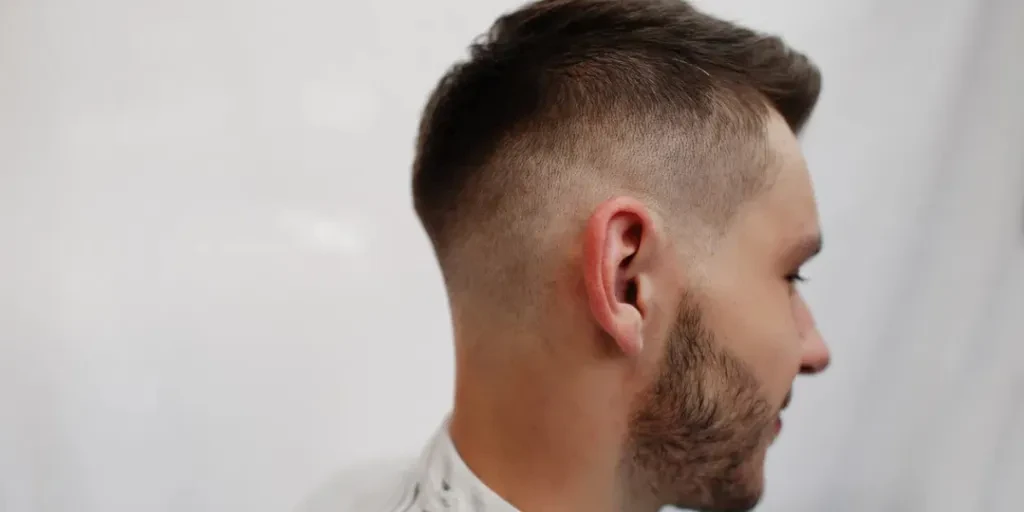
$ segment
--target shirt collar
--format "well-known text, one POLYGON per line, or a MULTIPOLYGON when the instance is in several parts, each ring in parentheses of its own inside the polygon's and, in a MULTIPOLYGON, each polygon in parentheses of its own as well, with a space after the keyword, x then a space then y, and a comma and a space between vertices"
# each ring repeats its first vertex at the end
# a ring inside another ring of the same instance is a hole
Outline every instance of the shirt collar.
POLYGON ((518 512, 518 510, 485 485, 469 468, 458 453, 450 436, 448 426, 449 420, 446 420, 423 453, 414 489, 415 501, 433 510, 448 510, 454 512, 518 512))

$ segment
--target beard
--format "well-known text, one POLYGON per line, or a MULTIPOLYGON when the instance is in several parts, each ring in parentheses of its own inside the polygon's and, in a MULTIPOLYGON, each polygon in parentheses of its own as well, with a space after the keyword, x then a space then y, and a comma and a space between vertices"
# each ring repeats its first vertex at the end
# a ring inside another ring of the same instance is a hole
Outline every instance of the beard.
POLYGON ((666 352, 659 376, 641 397, 630 420, 629 457, 625 462, 634 488, 657 503, 708 511, 740 511, 752 509, 760 500, 763 490, 763 469, 765 452, 772 439, 777 412, 763 395, 758 381, 749 368, 716 341, 714 335, 705 325, 699 308, 692 301, 684 300, 676 324, 669 336, 666 352))

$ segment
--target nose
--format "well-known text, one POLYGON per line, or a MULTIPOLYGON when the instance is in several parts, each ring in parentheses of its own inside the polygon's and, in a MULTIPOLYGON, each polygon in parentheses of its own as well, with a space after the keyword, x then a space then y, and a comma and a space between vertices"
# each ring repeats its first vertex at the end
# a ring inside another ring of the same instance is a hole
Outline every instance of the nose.
POLYGON ((811 375, 821 373, 829 366, 831 358, 830 352, 823 339, 820 333, 816 328, 813 328, 803 336, 800 373, 811 375))
POLYGON ((823 372, 830 363, 830 353, 822 337, 815 324, 814 318, 801 295, 797 293, 794 298, 794 317, 800 336, 801 346, 800 373, 811 375, 823 372))

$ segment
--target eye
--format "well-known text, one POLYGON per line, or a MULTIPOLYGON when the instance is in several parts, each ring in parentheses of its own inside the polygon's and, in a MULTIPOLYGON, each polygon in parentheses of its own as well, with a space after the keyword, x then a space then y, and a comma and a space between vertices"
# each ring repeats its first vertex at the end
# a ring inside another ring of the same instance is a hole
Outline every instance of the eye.
POLYGON ((791 284, 802 283, 809 280, 798 272, 791 274, 786 276, 786 280, 791 284))

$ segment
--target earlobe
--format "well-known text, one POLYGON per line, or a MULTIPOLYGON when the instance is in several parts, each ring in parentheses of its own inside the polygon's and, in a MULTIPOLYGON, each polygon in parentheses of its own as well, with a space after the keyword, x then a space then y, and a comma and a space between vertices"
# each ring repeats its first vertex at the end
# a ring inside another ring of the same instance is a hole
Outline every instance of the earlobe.
POLYGON ((589 220, 585 232, 583 256, 583 272, 590 309, 596 321, 615 341, 619 349, 628 356, 635 356, 642 351, 644 344, 644 324, 647 311, 643 297, 647 290, 643 289, 650 283, 643 275, 644 253, 653 235, 653 224, 645 205, 631 198, 615 198, 600 204, 589 220))

